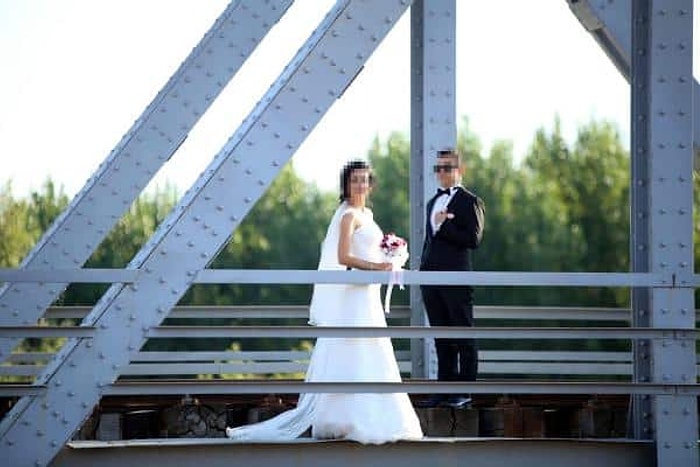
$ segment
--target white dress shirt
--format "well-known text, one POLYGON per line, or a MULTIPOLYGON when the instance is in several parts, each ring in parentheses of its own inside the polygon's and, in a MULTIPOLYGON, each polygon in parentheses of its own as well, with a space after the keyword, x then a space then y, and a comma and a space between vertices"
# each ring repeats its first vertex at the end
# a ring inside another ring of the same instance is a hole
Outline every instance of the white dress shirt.
POLYGON ((449 197, 447 194, 441 194, 435 201, 432 208, 430 220, 433 236, 438 231, 441 225, 435 222, 435 215, 439 212, 446 209, 453 196, 456 191, 457 186, 449 187, 450 193, 449 197))

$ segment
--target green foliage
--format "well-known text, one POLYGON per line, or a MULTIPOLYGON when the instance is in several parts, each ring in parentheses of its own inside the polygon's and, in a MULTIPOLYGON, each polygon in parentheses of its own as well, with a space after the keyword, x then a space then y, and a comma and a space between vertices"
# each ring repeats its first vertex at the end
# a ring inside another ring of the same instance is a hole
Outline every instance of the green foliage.
MULTIPOLYGON (((557 121, 553 133, 548 136, 542 129, 538 132, 525 163, 532 175, 532 183, 542 191, 536 194, 536 198, 549 205, 542 215, 550 215, 547 230, 541 233, 550 237, 554 244, 549 244, 544 238, 537 243, 555 252, 558 256, 550 259, 562 269, 552 269, 553 264, 548 265, 548 270, 595 272, 629 272, 629 156, 622 146, 617 132, 613 126, 607 123, 592 123, 579 129, 578 136, 573 148, 568 148, 561 135, 557 121)), ((572 296, 574 303, 591 306, 627 306, 628 292, 608 289, 598 290, 587 288, 572 296)))
MULTIPOLYGON (((581 127, 573 144, 567 144, 556 119, 551 130, 539 129, 521 165, 515 165, 512 146, 508 141, 496 142, 487 154, 465 118, 458 133, 457 147, 465 156, 464 185, 485 200, 486 222, 484 241, 473 257, 477 271, 563 271, 624 272, 629 270, 629 157, 613 124, 595 121, 581 127)), ((289 164, 282 171, 209 266, 213 268, 314 269, 318 260, 319 246, 329 219, 337 203, 336 193, 320 192, 317 187, 302 180, 289 164)), ((0 267, 17 267, 68 204, 67 197, 49 181, 26 198, 14 198, 10 182, 0 188, 0 267)), ((385 141, 375 140, 368 155, 378 181, 370 198, 375 217, 382 229, 409 237, 409 198, 410 142, 405 134, 393 133, 385 141)), ((139 197, 90 258, 85 267, 122 268, 132 260, 176 204, 180 194, 171 186, 139 197)), ((495 305, 629 306, 628 289, 502 287, 480 287, 477 291, 477 304, 495 305)), ((192 286, 179 303, 187 305, 308 304, 312 286, 222 284, 192 286)), ((106 285, 72 285, 59 297, 60 305, 93 305, 103 295, 106 285)), ((149 349, 224 349, 231 345, 230 340, 190 340, 150 342, 149 349)), ((700 176, 694 176, 695 268, 700 264, 700 176)), ((287 348, 299 341, 259 339, 236 343, 246 349, 287 348)), ((25 346, 46 351, 59 345, 57 340, 25 341, 25 346)), ((408 293, 395 291, 395 303, 407 303, 408 293)), ((255 324, 270 324, 264 319, 255 324)))
MULTIPOLYGON (((57 189, 51 180, 47 180, 42 186, 41 191, 34 191, 28 199, 14 199, 9 181, 0 191, 0 267, 7 268, 12 268, 20 266, 22 261, 68 203, 67 198, 62 191, 57 189)), ((19 351, 54 352, 61 346, 65 339, 59 338, 48 338, 46 339, 27 339, 23 341, 18 349, 19 351)), ((2 381, 20 381, 25 378, 3 377, 2 381)))
MULTIPOLYGON (((282 269, 316 269, 321 241, 325 234, 325 228, 336 205, 333 195, 319 192, 316 187, 305 182, 294 172, 292 165, 287 165, 282 171, 232 236, 210 267, 215 268, 282 269)), ((181 302, 188 304, 306 304, 310 298, 310 286, 273 285, 245 286, 232 284, 219 286, 195 286, 181 302), (219 291, 211 294, 214 287, 219 291)))
POLYGON ((376 138, 369 152, 369 160, 376 178, 376 182, 372 192, 370 201, 375 219, 385 232, 393 232, 402 237, 409 238, 409 203, 410 143, 404 134, 393 133, 384 144, 376 138))
POLYGON ((17 201, 13 199, 12 195, 11 186, 8 182, 2 189, 0 193, 0 264, 3 267, 17 267, 36 240, 26 228, 26 224, 28 216, 27 211, 27 202, 22 200, 17 201))
POLYGON ((46 230, 50 227, 54 220, 67 205, 68 201, 62 190, 57 191, 55 186, 50 179, 43 184, 41 192, 32 192, 29 199, 14 199, 12 194, 11 183, 7 182, 0 190, 0 267, 17 267, 46 230))
MULTIPOLYGON (((539 130, 521 167, 516 167, 513 161, 512 146, 507 140, 494 143, 487 158, 483 157, 479 139, 471 132, 465 118, 458 136, 458 148, 464 156, 465 170, 463 184, 482 198, 486 206, 486 227, 483 243, 474 255, 475 269, 494 271, 578 271, 620 272, 629 270, 629 159, 613 126, 607 123, 592 123, 581 128, 575 143, 570 149, 562 137, 558 120, 550 134, 543 129, 539 130)), ((409 200, 410 144, 404 134, 392 134, 384 143, 376 139, 368 155, 378 181, 371 197, 376 220, 383 229, 407 237, 409 229, 409 200)), ((557 305, 576 304, 584 306, 623 306, 627 304, 628 291, 607 289, 517 288, 492 288, 479 288, 477 295, 478 302, 484 304, 557 305)))
MULTIPOLYGON (((178 196, 176 189, 172 186, 167 185, 162 189, 158 189, 152 193, 147 193, 136 199, 127 212, 120 220, 87 261, 85 267, 90 268, 123 268, 127 265, 155 231, 158 225, 164 220, 176 203, 178 196)), ((107 285, 97 284, 72 284, 61 296, 58 303, 62 305, 95 305, 106 289, 107 285)))
MULTIPOLYGON (((319 258, 320 246, 329 220, 337 204, 334 194, 321 193, 316 187, 305 182, 295 173, 292 165, 284 167, 271 186, 232 235, 227 244, 211 264, 210 268, 231 269, 315 269, 319 258)), ((194 285, 179 302, 183 305, 254 305, 307 304, 310 300, 312 285, 282 285, 268 284, 252 285, 230 284, 194 285)), ((149 344, 149 351, 159 348, 200 349, 216 347, 223 348, 230 344, 228 340, 191 339, 185 341, 167 341, 149 344)), ((276 347, 289 348, 294 340, 264 339, 250 339, 240 343, 245 350, 269 349, 276 347)), ((257 325, 292 324, 283 320, 258 320, 257 325)), ((222 324, 209 320, 198 320, 197 324, 222 324)), ((236 319, 226 324, 241 324, 236 319)))

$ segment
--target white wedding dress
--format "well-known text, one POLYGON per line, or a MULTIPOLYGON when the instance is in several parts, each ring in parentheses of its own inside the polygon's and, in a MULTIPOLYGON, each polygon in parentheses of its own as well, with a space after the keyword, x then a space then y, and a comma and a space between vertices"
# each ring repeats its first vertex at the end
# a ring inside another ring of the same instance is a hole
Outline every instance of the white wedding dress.
MULTIPOLYGON (((258 423, 235 428, 226 428, 228 438, 245 441, 275 441, 297 438, 310 427, 313 439, 346 439, 368 444, 378 444, 405 439, 421 439, 423 435, 418 418, 406 393, 347 393, 333 394, 309 393, 300 395, 297 406, 271 419, 258 423)), ((390 338, 318 338, 312 353, 305 380, 311 382, 401 382, 401 377, 390 338)), ((380 295, 380 284, 353 285, 320 284, 315 286, 310 308, 310 324, 321 326, 387 327, 380 295)), ((383 262, 383 257, 379 246, 383 233, 373 219, 371 210, 359 211, 363 225, 352 234, 351 254, 370 261, 383 262)), ((341 216, 350 208, 343 202, 336 211, 330 223, 322 249, 319 269, 345 269, 337 261, 338 230, 341 216)))

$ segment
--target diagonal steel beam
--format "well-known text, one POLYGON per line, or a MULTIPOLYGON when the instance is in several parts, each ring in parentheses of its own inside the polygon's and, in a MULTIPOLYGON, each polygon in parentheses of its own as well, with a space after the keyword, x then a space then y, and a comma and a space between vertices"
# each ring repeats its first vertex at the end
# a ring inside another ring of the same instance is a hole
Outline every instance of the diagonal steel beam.
MULTIPOLYGON (((271 28, 287 10, 294 0, 269 0, 258 2, 234 0, 228 6, 98 169, 20 265, 23 269, 74 268, 83 265, 154 175, 173 154, 185 139, 191 129, 271 28)), ((64 283, 31 284, 27 283, 9 283, 0 288, 0 326, 26 325, 35 323, 68 284, 64 283)), ((4 338, 0 340, 0 362, 5 360, 20 340, 4 338)))
MULTIPOLYGON (((582 25, 594 38, 628 82, 630 81, 631 59, 630 53, 632 36, 631 17, 632 0, 599 1, 581 0, 566 0, 570 8, 582 25)), ((697 117, 700 113, 700 84, 694 78, 693 93, 693 113, 696 118, 693 125, 694 153, 694 170, 700 170, 700 118, 697 117)), ((676 44, 680 47, 694 47, 690 44, 676 44)))
POLYGON ((3 460, 13 466, 46 465, 52 460, 72 434, 89 415, 93 407, 144 343, 149 329, 160 324, 192 283, 198 272, 205 267, 224 245, 231 234, 325 113, 361 70, 365 62, 410 4, 409 0, 389 0, 378 2, 363 0, 344 0, 335 5, 255 108, 149 241, 130 263, 129 269, 140 269, 143 273, 130 285, 113 285, 84 320, 84 325, 96 327, 92 339, 68 341, 35 383, 50 388, 39 398, 25 397, 18 402, 0 423, 0 445, 3 451, 3 460))

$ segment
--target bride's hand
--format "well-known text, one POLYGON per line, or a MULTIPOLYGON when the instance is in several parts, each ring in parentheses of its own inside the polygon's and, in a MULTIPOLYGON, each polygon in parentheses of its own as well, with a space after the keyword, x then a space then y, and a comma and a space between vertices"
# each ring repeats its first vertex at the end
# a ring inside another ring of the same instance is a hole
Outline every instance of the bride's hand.
POLYGON ((375 270, 384 271, 391 271, 393 268, 392 263, 388 262, 385 262, 381 263, 376 263, 375 270))

